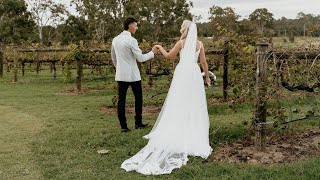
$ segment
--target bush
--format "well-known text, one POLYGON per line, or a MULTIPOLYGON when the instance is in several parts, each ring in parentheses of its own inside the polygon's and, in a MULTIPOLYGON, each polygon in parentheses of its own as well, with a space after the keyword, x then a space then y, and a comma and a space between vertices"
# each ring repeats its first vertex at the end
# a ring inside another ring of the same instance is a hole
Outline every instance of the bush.
POLYGON ((289 36, 289 40, 292 44, 295 40, 294 36, 289 36))
POLYGON ((285 38, 283 38, 283 42, 286 43, 287 43, 287 39, 285 38))

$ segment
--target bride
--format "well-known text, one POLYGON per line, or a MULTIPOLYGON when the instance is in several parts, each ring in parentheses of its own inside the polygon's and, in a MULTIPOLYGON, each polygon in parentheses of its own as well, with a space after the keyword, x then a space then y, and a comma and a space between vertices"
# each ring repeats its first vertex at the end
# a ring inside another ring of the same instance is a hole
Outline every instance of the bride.
POLYGON ((208 66, 206 61, 204 48, 202 42, 197 39, 197 29, 196 24, 188 20, 184 20, 180 31, 182 35, 180 39, 171 50, 167 53, 161 45, 155 45, 166 59, 174 58, 180 51, 180 60, 174 72, 174 76, 165 101, 160 113, 154 126, 150 133, 143 138, 149 139, 148 144, 135 155, 122 163, 121 167, 127 171, 136 171, 143 174, 148 175, 170 174, 172 170, 186 164, 188 160, 188 155, 206 158, 211 154, 212 149, 209 144, 209 119, 204 85, 201 72, 197 62, 199 57, 201 65, 206 77, 206 82, 210 87, 210 80, 208 74, 208 66))

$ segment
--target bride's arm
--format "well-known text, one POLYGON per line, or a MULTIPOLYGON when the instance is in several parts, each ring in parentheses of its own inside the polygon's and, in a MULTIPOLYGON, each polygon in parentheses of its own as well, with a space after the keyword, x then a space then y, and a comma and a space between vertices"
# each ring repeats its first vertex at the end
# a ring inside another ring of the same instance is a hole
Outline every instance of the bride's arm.
POLYGON ((201 45, 200 56, 199 54, 200 58, 200 64, 205 74, 206 82, 209 87, 211 84, 211 83, 208 72, 208 65, 206 59, 205 52, 202 42, 201 43, 200 47, 201 45))
POLYGON ((172 49, 168 52, 160 45, 155 45, 155 47, 157 47, 165 58, 168 59, 170 59, 174 57, 178 54, 180 50, 182 45, 180 45, 182 44, 178 41, 172 49))

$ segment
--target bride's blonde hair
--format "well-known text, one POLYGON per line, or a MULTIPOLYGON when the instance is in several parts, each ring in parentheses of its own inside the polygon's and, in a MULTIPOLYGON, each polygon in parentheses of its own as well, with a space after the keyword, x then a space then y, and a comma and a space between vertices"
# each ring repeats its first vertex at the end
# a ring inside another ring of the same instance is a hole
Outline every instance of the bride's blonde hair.
POLYGON ((186 38, 189 30, 190 24, 191 26, 192 21, 188 20, 184 20, 181 26, 180 33, 181 31, 181 35, 180 40, 182 40, 186 38))

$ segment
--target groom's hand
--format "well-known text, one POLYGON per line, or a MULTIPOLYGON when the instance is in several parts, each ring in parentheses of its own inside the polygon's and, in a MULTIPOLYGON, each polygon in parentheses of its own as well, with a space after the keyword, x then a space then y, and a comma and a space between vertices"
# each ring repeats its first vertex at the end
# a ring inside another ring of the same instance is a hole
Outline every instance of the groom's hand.
POLYGON ((156 54, 159 52, 159 49, 155 46, 153 46, 152 51, 155 55, 156 54))

